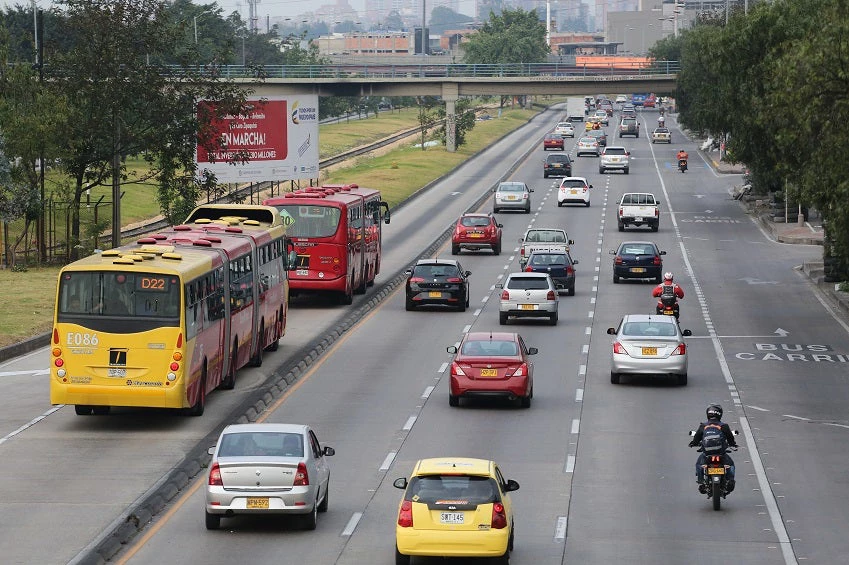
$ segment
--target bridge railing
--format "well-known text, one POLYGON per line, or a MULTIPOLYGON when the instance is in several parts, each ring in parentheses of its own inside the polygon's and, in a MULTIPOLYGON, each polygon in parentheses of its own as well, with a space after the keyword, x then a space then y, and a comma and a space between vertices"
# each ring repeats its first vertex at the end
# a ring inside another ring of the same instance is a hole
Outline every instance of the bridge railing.
MULTIPOLYGON (((365 78, 396 79, 433 77, 438 78, 555 78, 561 80, 609 77, 632 78, 651 78, 672 77, 680 71, 679 61, 656 61, 651 63, 609 63, 596 65, 555 63, 509 64, 356 64, 246 66, 240 65, 205 65, 187 69, 200 75, 231 79, 244 78, 267 79, 356 79, 365 78)), ((172 67, 174 75, 183 74, 182 68, 172 67)))

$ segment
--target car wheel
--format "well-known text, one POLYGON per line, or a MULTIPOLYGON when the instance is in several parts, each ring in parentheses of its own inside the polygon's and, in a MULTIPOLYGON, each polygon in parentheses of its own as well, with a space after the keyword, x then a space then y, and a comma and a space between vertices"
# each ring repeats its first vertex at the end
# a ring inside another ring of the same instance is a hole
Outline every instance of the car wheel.
POLYGON ((610 375, 610 379, 612 384, 620 384, 620 375, 617 373, 611 371, 610 375))
POLYGON ((93 406, 87 405, 75 405, 74 408, 76 415, 91 415, 93 412, 93 406))
POLYGON ((599 170, 599 174, 603 174, 605 173, 605 169, 600 167, 599 170))
POLYGON ((659 273, 654 279, 654 282, 657 283, 661 283, 662 281, 662 277, 659 273))
POLYGON ((459 405, 459 396, 449 394, 449 406, 454 407, 458 407, 459 405))
POLYGON ((329 505, 329 478, 327 484, 325 488, 325 493, 321 503, 318 506, 318 512, 324 513, 327 512, 329 505))
POLYGON ((590 201, 586 201, 588 202, 585 202, 585 207, 590 207, 590 201))
POLYGON ((651 230, 654 232, 657 232, 659 228, 659 225, 656 224, 656 225, 651 226, 651 230))
POLYGON ((508 321, 508 317, 507 313, 505 313, 501 312, 500 314, 499 312, 499 321, 500 325, 506 325, 508 321))
POLYGON ((205 409, 206 389, 206 373, 204 369, 199 380, 199 393, 195 402, 187 411, 188 415, 194 417, 198 417, 203 415, 205 409))
POLYGON ((219 529, 220 525, 220 516, 215 514, 211 514, 205 511, 205 525, 207 530, 215 530, 219 529))
POLYGON ((398 549, 396 544, 395 557, 395 565, 410 565, 411 561, 411 556, 401 554, 398 549))
POLYGON ((568 295, 570 296, 574 296, 575 294, 575 289, 574 285, 568 288, 568 295))
POLYGON ((524 213, 529 214, 530 214, 531 210, 530 206, 529 206, 525 209, 524 213))
POLYGON ((509 565, 509 551, 506 551, 504 555, 495 558, 491 561, 497 565, 509 565))
POLYGON ((465 312, 468 306, 467 299, 463 299, 460 304, 457 308, 459 312, 465 312))
POLYGON ((679 375, 677 381, 679 386, 686 386, 688 381, 688 377, 687 373, 683 373, 685 374, 679 375))
POLYGON ((451 254, 454 255, 458 255, 460 251, 460 247, 457 245, 453 245, 452 243, 451 254))
POLYGON ((559 313, 555 312, 549 317, 549 325, 557 325, 558 319, 558 314, 559 313))
POLYGON ((499 211, 500 210, 496 207, 493 208, 493 213, 498 213, 499 211))
POLYGON ((613 282, 614 284, 618 284, 620 280, 619 276, 618 276, 614 274, 613 277, 613 282))
POLYGON ((493 249, 493 254, 496 255, 500 255, 501 251, 501 242, 499 241, 495 246, 493 249))
POLYGON ((625 226, 623 222, 618 222, 618 231, 620 232, 624 232, 625 226))
POLYGON ((550 176, 546 173, 544 173, 544 178, 548 178, 550 176))
POLYGON ((635 137, 638 138, 639 138, 639 133, 635 134, 635 137))
POLYGON ((627 168, 624 168, 624 174, 629 174, 629 168, 625 167, 627 168))
POLYGON ((110 414, 111 406, 94 406, 92 410, 93 415, 98 416, 102 416, 110 414))
POLYGON ((522 408, 530 408, 532 403, 532 395, 530 392, 529 395, 524 397, 520 397, 520 404, 522 408))
POLYGON ((557 205, 558 207, 562 207, 563 203, 559 201, 558 200, 557 205))
POLYGON ((508 548, 507 548, 509 552, 512 552, 514 548, 515 530, 515 526, 511 524, 511 532, 508 541, 508 548))
POLYGON ((417 308, 416 307, 415 303, 411 300, 407 299, 405 302, 405 307, 406 311, 413 311, 417 308))
POLYGON ((316 500, 314 504, 313 509, 307 514, 302 516, 302 528, 306 530, 315 530, 317 526, 318 501, 316 500))

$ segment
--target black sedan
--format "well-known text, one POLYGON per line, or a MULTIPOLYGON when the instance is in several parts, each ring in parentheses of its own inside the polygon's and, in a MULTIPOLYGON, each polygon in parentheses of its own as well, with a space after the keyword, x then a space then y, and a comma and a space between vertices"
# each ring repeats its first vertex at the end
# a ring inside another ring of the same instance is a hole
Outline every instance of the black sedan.
POLYGON ((578 263, 578 260, 573 260, 568 252, 556 252, 541 251, 537 252, 533 252, 529 258, 525 268, 525 272, 537 272, 549 274, 559 294, 564 291, 572 297, 575 293, 575 270, 574 265, 578 263))
POLYGON ((465 311, 469 304, 469 277, 472 272, 464 270, 458 261, 442 259, 424 259, 418 261, 412 268, 405 271, 408 277, 406 283, 406 310, 411 311, 422 305, 444 305, 456 307, 459 311, 465 311))
POLYGON ((614 255, 613 270, 613 283, 619 283, 620 279, 651 279, 660 284, 663 270, 662 256, 667 252, 659 250, 655 243, 647 241, 631 241, 622 243, 616 251, 612 250, 609 253, 614 255))

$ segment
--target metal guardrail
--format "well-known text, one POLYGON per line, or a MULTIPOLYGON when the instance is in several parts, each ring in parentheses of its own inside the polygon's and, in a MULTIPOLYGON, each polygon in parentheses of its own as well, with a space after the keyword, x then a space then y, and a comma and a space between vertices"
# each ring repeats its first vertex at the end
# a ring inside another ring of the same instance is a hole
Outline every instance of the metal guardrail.
POLYGON ((201 75, 226 79, 343 79, 377 78, 390 79, 425 78, 542 78, 549 77, 582 79, 614 76, 631 79, 673 77, 680 71, 680 61, 656 61, 650 64, 630 63, 614 63, 599 65, 556 63, 499 64, 354 64, 245 66, 241 65, 204 65, 193 67, 170 67, 175 76, 181 75, 187 70, 201 75))

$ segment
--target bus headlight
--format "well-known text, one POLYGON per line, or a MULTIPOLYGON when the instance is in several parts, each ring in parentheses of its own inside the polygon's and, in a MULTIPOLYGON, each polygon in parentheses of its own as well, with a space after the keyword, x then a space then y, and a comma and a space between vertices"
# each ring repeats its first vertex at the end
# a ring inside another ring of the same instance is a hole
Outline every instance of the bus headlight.
POLYGON ((167 380, 171 382, 175 381, 176 379, 176 374, 172 372, 169 372, 167 375, 167 380))
POLYGON ((57 375, 60 379, 61 378, 65 377, 66 373, 66 370, 64 369, 60 369, 57 371, 57 375))

